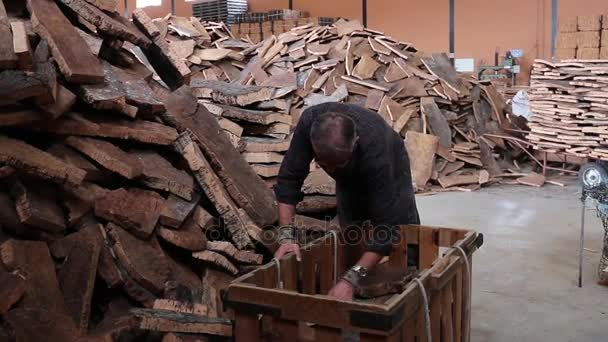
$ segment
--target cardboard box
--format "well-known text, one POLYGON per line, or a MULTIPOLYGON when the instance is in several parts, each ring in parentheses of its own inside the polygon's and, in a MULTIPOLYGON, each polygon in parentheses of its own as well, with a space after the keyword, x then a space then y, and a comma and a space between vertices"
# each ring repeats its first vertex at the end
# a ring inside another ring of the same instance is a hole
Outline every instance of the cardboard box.
POLYGON ((559 48, 555 50, 555 59, 559 61, 564 60, 571 59, 575 59, 576 57, 576 50, 575 48, 571 48, 559 49, 559 48))
POLYGON ((600 31, 586 31, 582 32, 576 32, 576 44, 577 48, 596 48, 600 47, 600 31))
POLYGON ((578 21, 577 17, 562 17, 564 18, 559 18, 558 23, 558 32, 566 33, 569 32, 577 32, 577 29, 578 21))
POLYGON ((599 58, 604 60, 608 60, 608 47, 602 47, 600 50, 600 54, 599 58))
POLYGON ((603 47, 608 47, 608 29, 601 31, 601 41, 600 46, 603 47))
POLYGON ((579 16, 577 17, 578 31, 597 31, 601 30, 602 26, 601 21, 603 16, 599 15, 591 15, 589 16, 579 16))
POLYGON ((569 49, 576 48, 577 44, 577 33, 559 33, 557 36, 556 48, 561 49, 569 49))
POLYGON ((579 48, 577 49, 576 58, 579 59, 587 60, 592 59, 599 59, 600 53, 600 49, 598 48, 579 48))

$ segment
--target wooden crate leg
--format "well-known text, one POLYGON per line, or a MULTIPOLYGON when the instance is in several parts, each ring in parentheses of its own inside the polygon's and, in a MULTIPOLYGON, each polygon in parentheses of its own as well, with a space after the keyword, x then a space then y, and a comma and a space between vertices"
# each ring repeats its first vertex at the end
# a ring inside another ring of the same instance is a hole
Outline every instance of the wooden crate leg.
POLYGON ((463 323, 462 319, 463 315, 463 278, 462 280, 463 275, 462 266, 457 272, 455 276, 455 281, 453 282, 454 300, 454 326, 455 328, 454 333, 456 342, 463 342, 462 333, 462 329, 463 323))
POLYGON ((394 333, 389 336, 375 335, 371 334, 363 333, 360 334, 360 342, 400 342, 402 341, 401 336, 402 329, 397 329, 394 333))
POLYGON ((426 322, 425 309, 422 305, 418 311, 417 318, 417 330, 418 342, 427 342, 429 337, 428 335, 427 337, 426 322))
POLYGON ((432 341, 440 341, 440 335, 441 313, 441 291, 433 291, 431 296, 430 309, 431 324, 432 336, 432 341))
POLYGON ((298 338, 298 321, 292 321, 279 319, 275 319, 273 323, 273 337, 275 341, 291 341, 295 342, 298 338))
POLYGON ((415 342, 417 334, 418 327, 417 324, 417 319, 418 315, 414 314, 403 324, 402 339, 403 342, 415 342))
POLYGON ((236 312, 235 317, 234 338, 235 342, 261 342, 261 334, 260 323, 256 314, 248 314, 236 312))
POLYGON ((315 341, 337 342, 341 342, 341 335, 342 333, 340 329, 333 328, 320 326, 315 326, 314 331, 315 337, 315 341))
POLYGON ((441 328, 442 342, 453 342, 454 340, 453 322, 452 311, 452 305, 453 301, 452 294, 452 282, 449 282, 442 290, 442 305, 441 324, 441 328))

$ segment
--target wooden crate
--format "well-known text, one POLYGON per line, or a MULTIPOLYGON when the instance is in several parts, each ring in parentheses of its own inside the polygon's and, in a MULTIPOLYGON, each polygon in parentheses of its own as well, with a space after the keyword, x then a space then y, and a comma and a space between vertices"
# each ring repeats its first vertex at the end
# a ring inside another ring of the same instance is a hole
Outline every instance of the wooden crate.
POLYGON ((297 262, 294 255, 288 255, 279 261, 280 267, 273 261, 237 279, 228 287, 225 303, 235 311, 235 341, 340 341, 341 331, 354 331, 360 333, 361 341, 426 341, 425 311, 430 309, 430 321, 433 341, 466 341, 470 333, 470 267, 473 253, 483 242, 483 235, 470 230, 416 226, 401 226, 401 236, 387 262, 393 267, 406 268, 408 263, 407 245, 417 245, 417 260, 420 271, 418 278, 424 287, 429 302, 425 307, 421 288, 416 281, 412 281, 403 292, 380 302, 340 301, 326 296, 336 280, 346 269, 348 260, 356 260, 364 248, 364 244, 349 246, 334 243, 334 235, 327 235, 302 247, 302 262, 297 262), (458 247, 462 248, 467 255, 466 263, 458 247))

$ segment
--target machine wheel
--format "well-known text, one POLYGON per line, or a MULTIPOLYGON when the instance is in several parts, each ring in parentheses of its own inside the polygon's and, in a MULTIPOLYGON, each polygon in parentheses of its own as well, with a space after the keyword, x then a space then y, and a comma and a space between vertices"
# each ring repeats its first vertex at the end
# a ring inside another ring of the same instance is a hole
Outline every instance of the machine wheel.
POLYGON ((604 184, 608 184, 608 172, 603 165, 593 162, 592 163, 588 163, 582 166, 579 171, 579 178, 585 190, 591 190, 596 188, 604 184))

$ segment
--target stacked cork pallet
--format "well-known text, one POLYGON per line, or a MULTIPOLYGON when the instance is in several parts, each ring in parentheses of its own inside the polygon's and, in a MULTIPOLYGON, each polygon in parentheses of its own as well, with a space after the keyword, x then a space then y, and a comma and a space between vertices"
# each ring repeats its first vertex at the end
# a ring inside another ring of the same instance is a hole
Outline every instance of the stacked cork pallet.
POLYGON ((553 63, 541 60, 536 60, 533 67, 531 79, 530 99, 533 115, 529 125, 531 129, 528 139, 535 144, 535 148, 550 152, 562 152, 581 157, 592 157, 608 161, 608 85, 606 81, 608 77, 608 60, 566 60, 559 63, 553 63))
POLYGON ((555 54, 556 60, 577 59, 608 59, 608 14, 602 15, 598 15, 571 17, 561 18, 558 23, 558 28, 559 32, 557 38, 555 54))

